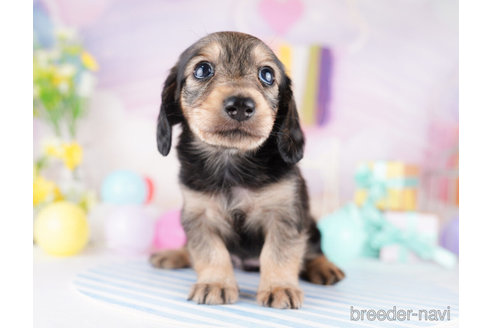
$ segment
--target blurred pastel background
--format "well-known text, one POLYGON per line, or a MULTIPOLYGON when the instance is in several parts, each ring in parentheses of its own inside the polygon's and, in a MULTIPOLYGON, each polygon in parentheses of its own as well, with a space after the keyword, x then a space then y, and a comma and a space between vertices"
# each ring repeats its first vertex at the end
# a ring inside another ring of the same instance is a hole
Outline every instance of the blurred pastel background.
MULTIPOLYGON (((394 291, 391 283, 380 288, 369 279, 385 273, 396 284, 409 287, 396 292, 402 299, 415 293, 425 303, 436 297, 453 306, 452 318, 457 318, 459 237, 458 1, 454 0, 179 0, 34 0, 34 161, 35 321, 44 327, 64 327, 68 321, 78 327, 105 325, 123 327, 143 326, 141 319, 100 308, 74 296, 69 286, 76 275, 98 263, 103 265, 138 255, 144 274, 166 274, 149 271, 148 254, 157 249, 180 248, 187 240, 180 223, 181 195, 178 184, 179 165, 174 148, 166 158, 158 153, 155 136, 162 84, 182 50, 210 32, 229 30, 254 34, 273 48, 292 76, 296 100, 307 140, 305 155, 300 164, 310 191, 312 209, 322 233, 322 250, 329 259, 350 272, 349 277, 361 277, 365 289, 372 287, 373 307, 394 291), (445 284, 449 290, 439 291, 445 284)), ((342 295, 350 295, 350 288, 357 288, 357 279, 344 279, 342 295)), ((119 298, 118 293, 104 292, 100 283, 88 292, 119 298)), ((132 262, 122 262, 116 274, 135 269, 132 262)), ((177 301, 185 314, 190 310, 183 293, 177 301)), ((117 274, 105 276, 91 271, 88 275, 111 280, 117 274)), ((324 289, 323 293, 337 293, 337 287, 324 289)), ((133 304, 138 297, 121 300, 133 304)), ((358 290, 352 304, 357 305, 358 290)), ((170 310, 156 305, 161 312, 170 310)))

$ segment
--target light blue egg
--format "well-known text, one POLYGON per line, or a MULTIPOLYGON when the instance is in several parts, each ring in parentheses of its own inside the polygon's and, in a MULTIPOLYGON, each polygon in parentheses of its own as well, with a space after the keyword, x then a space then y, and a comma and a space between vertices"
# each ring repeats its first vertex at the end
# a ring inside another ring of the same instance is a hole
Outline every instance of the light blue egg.
POLYGON ((147 187, 143 178, 139 175, 131 171, 125 170, 119 170, 111 173, 104 180, 101 189, 101 197, 104 202, 109 203, 122 205, 123 204, 144 204, 147 194, 147 187))

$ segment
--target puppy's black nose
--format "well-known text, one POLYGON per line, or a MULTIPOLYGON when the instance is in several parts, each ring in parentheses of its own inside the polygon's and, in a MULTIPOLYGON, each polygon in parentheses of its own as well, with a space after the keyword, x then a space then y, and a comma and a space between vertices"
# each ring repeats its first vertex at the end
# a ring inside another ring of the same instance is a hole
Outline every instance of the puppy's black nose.
POLYGON ((255 102, 250 98, 233 96, 228 98, 224 102, 224 110, 231 118, 236 120, 240 122, 247 120, 253 116, 255 111, 255 102))

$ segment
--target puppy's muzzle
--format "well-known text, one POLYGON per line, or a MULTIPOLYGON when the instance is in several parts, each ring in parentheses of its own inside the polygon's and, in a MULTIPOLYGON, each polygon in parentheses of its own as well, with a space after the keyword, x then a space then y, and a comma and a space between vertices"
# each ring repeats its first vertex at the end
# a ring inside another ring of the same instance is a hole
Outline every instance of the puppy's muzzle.
POLYGON ((255 103, 252 98, 245 97, 231 96, 224 101, 224 110, 230 118, 240 122, 245 121, 249 119, 254 115, 255 111, 255 103))

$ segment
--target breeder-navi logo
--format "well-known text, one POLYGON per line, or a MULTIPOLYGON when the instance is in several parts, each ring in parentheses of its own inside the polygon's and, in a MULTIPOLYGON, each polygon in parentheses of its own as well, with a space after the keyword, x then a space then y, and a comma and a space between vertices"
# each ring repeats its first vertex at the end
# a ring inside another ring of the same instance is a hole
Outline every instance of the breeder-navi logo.
POLYGON ((425 321, 450 321, 450 306, 443 310, 433 309, 421 309, 417 310, 407 309, 399 309, 395 306, 391 309, 386 310, 384 309, 355 309, 352 305, 350 308, 350 321, 362 321, 366 320, 371 321, 408 321, 412 320, 425 321))

